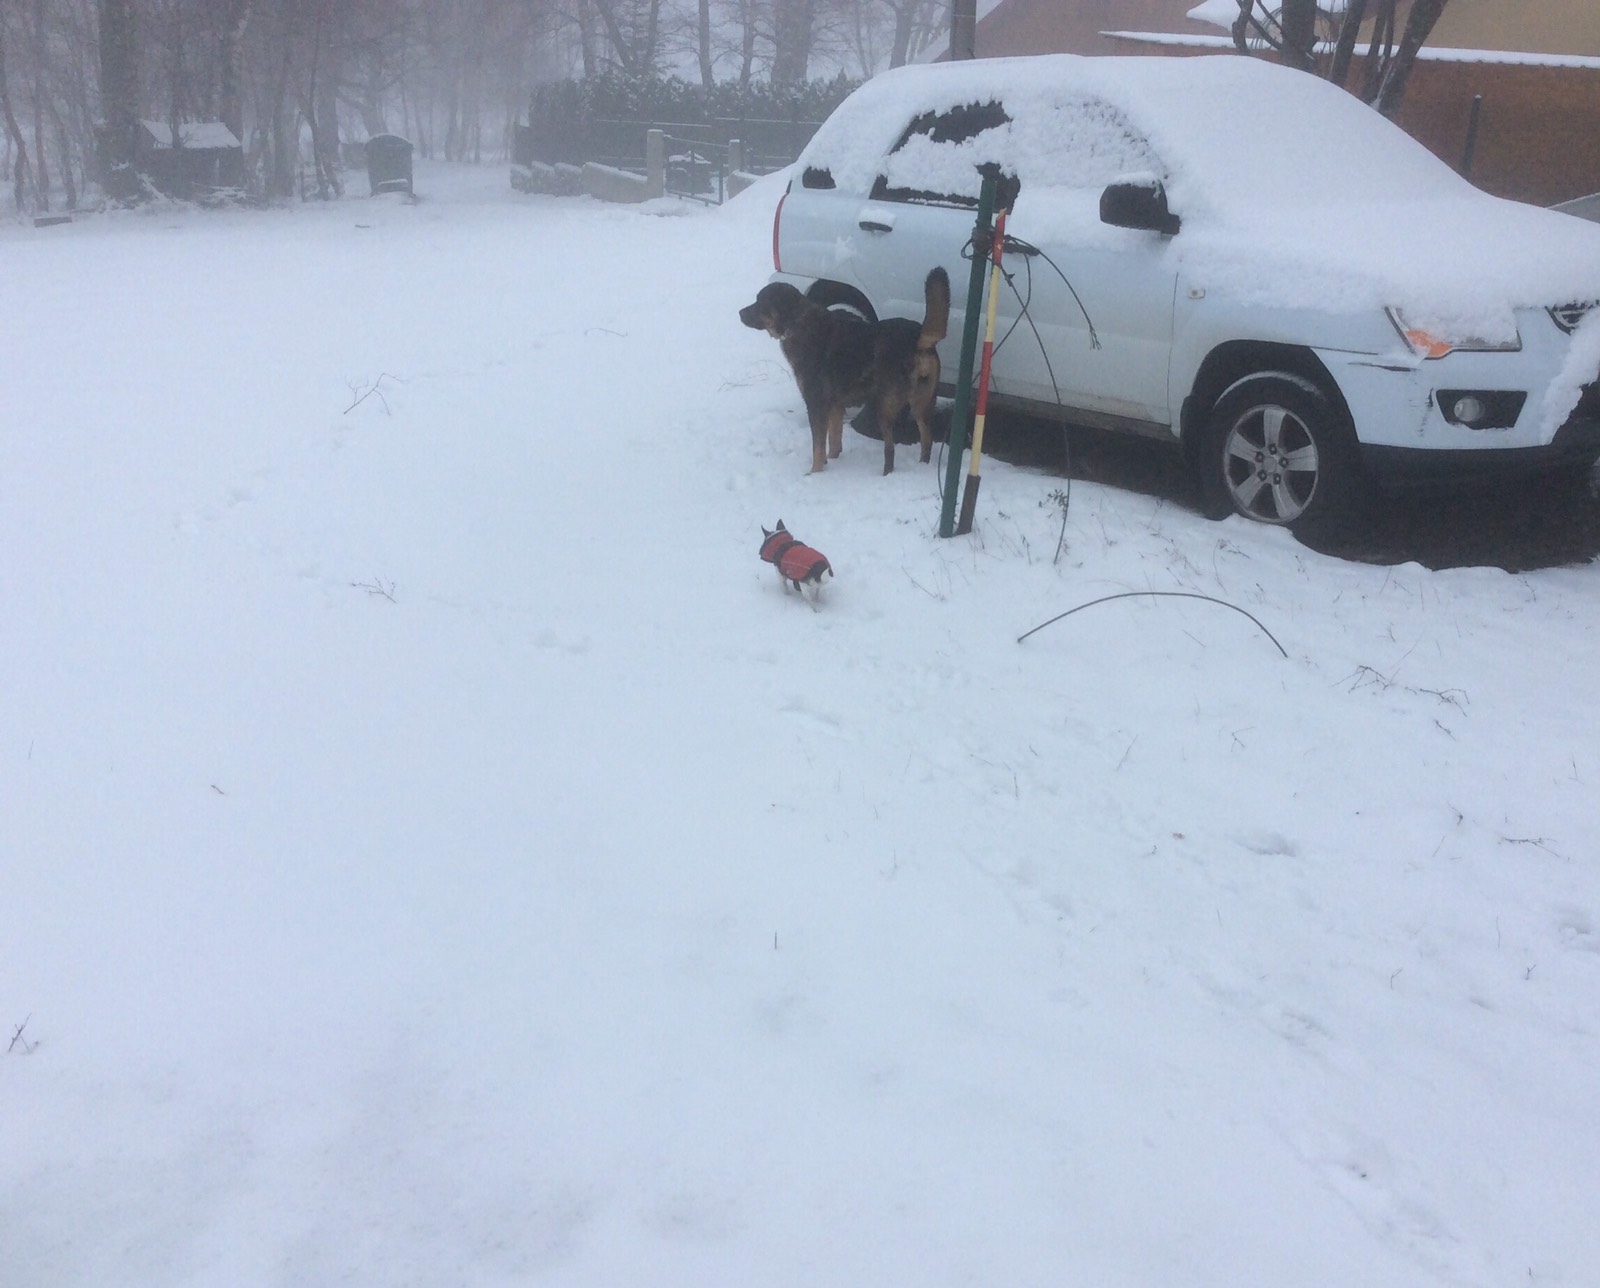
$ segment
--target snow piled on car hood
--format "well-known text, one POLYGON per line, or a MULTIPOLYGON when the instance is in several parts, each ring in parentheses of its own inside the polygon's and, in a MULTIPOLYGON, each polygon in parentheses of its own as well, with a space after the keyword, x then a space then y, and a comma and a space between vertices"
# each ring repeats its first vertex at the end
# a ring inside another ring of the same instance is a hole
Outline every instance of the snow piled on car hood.
MULTIPOLYGON (((1124 152, 1154 157, 1127 168, 1159 171, 1184 228, 1169 245, 1174 264, 1192 284, 1270 306, 1354 312, 1384 306, 1402 306, 1413 323, 1492 340, 1515 336, 1514 309, 1600 298, 1600 228, 1562 214, 1484 195, 1375 110, 1321 79, 1256 59, 1234 55, 1170 58, 1052 55, 901 67, 863 85, 820 129, 799 164, 830 170, 839 189, 867 193, 912 117, 966 103, 1002 101, 1014 122, 982 136, 982 159, 997 160, 1023 180, 1013 227, 1031 240, 1105 236, 1082 189, 1103 186, 1124 152), (1100 114, 1075 111, 1087 98, 1114 106, 1136 133, 1131 139, 1100 114)), ((977 195, 979 146, 914 144, 896 162, 895 183, 977 195), (925 164, 934 183, 913 185, 905 171, 925 164)))

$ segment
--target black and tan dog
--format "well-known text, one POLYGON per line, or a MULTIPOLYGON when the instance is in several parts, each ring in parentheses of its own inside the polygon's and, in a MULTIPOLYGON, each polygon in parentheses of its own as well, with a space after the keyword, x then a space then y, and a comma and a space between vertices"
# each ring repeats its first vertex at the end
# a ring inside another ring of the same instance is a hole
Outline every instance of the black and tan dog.
POLYGON ((788 283, 771 283, 761 289, 754 302, 739 311, 742 323, 777 337, 794 374, 808 414, 813 443, 812 472, 823 470, 827 458, 841 455, 844 414, 849 406, 866 406, 876 418, 884 442, 884 474, 894 470, 894 424, 908 407, 919 428, 922 462, 931 457, 932 417, 940 375, 940 361, 935 347, 947 332, 950 301, 949 279, 944 269, 935 267, 925 279, 925 316, 922 323, 897 317, 871 323, 853 312, 827 309, 788 283))

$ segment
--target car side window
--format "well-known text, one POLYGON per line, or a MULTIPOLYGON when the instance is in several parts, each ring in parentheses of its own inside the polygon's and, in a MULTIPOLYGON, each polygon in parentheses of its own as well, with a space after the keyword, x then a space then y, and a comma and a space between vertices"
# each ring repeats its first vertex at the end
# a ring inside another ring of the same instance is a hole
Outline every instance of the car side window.
POLYGON ((999 102, 961 104, 945 111, 924 113, 913 119, 889 153, 885 173, 878 176, 871 194, 872 199, 958 206, 972 208, 977 204, 976 191, 967 191, 964 183, 941 183, 945 168, 936 162, 978 141, 981 136, 1011 123, 1011 118, 999 102), (928 166, 929 158, 937 163, 928 166))
POLYGON ((990 162, 1018 178, 1023 187, 1099 189, 1131 171, 1162 175, 1165 168, 1142 135, 1112 105, 1088 95, 1022 103, 968 103, 944 111, 925 113, 912 120, 886 158, 871 195, 876 199, 975 208, 979 186, 978 167, 990 162))

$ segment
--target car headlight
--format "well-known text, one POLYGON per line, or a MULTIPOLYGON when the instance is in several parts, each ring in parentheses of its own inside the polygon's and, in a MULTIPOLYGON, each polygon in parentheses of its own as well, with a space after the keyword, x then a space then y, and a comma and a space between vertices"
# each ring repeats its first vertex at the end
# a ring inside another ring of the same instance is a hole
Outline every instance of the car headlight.
POLYGON ((1423 358, 1432 359, 1441 358, 1454 351, 1477 352, 1513 352, 1521 349, 1520 335, 1514 335, 1508 340, 1493 340, 1480 336, 1443 331, 1436 326, 1421 326, 1409 321, 1402 310, 1390 307, 1386 312, 1392 324, 1411 350, 1423 358))

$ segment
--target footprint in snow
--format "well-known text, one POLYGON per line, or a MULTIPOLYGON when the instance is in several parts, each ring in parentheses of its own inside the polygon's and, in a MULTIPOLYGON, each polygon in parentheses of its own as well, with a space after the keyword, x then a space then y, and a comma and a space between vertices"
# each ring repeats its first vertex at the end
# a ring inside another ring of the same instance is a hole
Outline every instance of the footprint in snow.
POLYGON ((1243 848, 1255 854, 1266 856, 1280 855, 1290 857, 1298 857, 1300 852, 1296 844, 1278 832, 1259 830, 1235 833, 1231 839, 1243 848))

